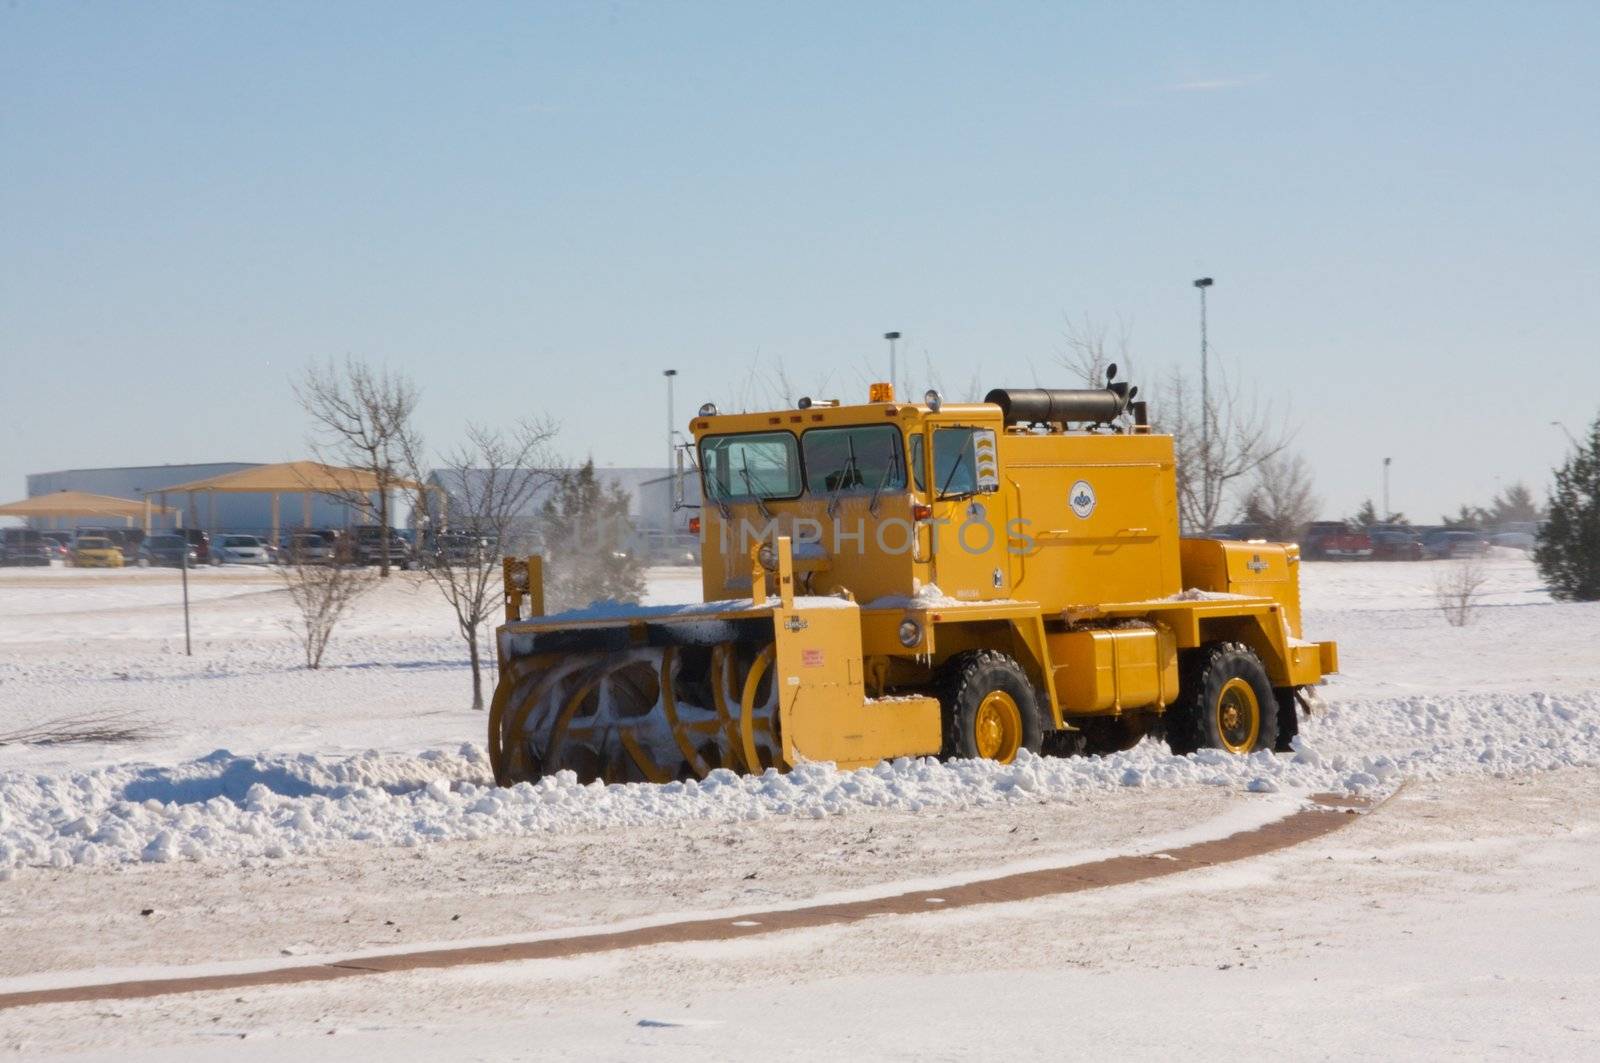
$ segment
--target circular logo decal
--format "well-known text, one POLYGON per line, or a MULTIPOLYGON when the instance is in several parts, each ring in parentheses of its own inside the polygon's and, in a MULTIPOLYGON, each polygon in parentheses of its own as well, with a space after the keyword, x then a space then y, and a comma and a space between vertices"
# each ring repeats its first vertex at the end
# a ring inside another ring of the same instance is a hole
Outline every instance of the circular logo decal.
POLYGON ((1073 485, 1069 497, 1069 504, 1075 515, 1080 518, 1088 518, 1092 513, 1096 504, 1096 498, 1093 487, 1086 481, 1080 480, 1073 485))

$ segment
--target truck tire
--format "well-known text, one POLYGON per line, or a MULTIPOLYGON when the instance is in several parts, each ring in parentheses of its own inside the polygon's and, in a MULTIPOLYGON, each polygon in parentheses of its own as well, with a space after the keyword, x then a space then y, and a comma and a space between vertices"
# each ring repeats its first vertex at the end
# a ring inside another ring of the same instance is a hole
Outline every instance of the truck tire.
POLYGON ((1110 755, 1132 749, 1149 733, 1153 722, 1147 713, 1131 713, 1114 717, 1093 717, 1073 721, 1084 735, 1083 752, 1087 755, 1110 755))
POLYGON ((1219 641, 1185 653, 1181 660, 1180 695, 1166 713, 1166 730, 1169 747, 1181 756, 1202 748, 1214 748, 1242 754, 1275 749, 1279 722, 1279 703, 1260 658, 1245 644, 1219 641))
POLYGON ((943 758, 991 759, 1009 764, 1023 748, 1037 755, 1044 743, 1036 692, 1026 673, 1014 659, 996 650, 972 650, 955 655, 942 667, 939 693, 944 729, 943 758))
POLYGON ((1277 730, 1274 748, 1276 752, 1293 752, 1292 740, 1298 733, 1298 718, 1295 689, 1291 687, 1283 687, 1274 689, 1277 711, 1277 730))

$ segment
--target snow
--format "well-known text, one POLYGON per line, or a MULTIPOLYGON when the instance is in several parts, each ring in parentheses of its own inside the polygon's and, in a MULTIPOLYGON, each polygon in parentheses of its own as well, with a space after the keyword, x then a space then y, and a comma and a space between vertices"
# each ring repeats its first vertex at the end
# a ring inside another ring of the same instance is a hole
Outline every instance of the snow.
MULTIPOLYGON (((295 644, 274 630, 285 608, 268 575, 250 579, 228 570, 199 580, 201 653, 184 658, 169 636, 171 575, 105 574, 116 612, 89 604, 94 574, 68 570, 0 579, 8 609, 0 621, 0 688, 5 692, 5 729, 91 709, 135 711, 163 731, 159 737, 129 746, 0 747, 0 875, 31 867, 87 867, 144 862, 280 859, 350 845, 408 848, 431 843, 698 822, 747 823, 778 817, 814 819, 888 811, 931 814, 1036 802, 1069 802, 1089 791, 1214 787, 1248 793, 1387 793, 1407 779, 1506 777, 1600 763, 1600 682, 1595 682, 1600 614, 1594 607, 1549 603, 1525 559, 1496 558, 1485 606, 1468 629, 1450 628, 1430 607, 1432 564, 1328 563, 1303 565, 1308 636, 1339 639, 1347 674, 1323 689, 1327 712, 1305 723, 1295 753, 1239 758, 1209 750, 1179 758, 1153 740, 1115 756, 1061 759, 1022 757, 1014 765, 905 759, 849 773, 814 764, 753 779, 721 771, 702 782, 581 787, 569 774, 506 790, 494 788, 481 742, 484 717, 461 709, 467 677, 446 616, 426 584, 400 581, 368 600, 335 639, 332 666, 314 674, 298 667, 295 644), (1551 650, 1564 651, 1564 670, 1539 664, 1551 650), (120 621, 118 638, 101 638, 108 615, 120 621), (53 618, 42 639, 38 618, 53 618)), ((629 615, 688 616, 715 606, 630 608, 629 615)), ((681 578, 680 570, 653 573, 653 587, 681 578)), ((929 585, 914 600, 939 601, 943 594, 929 585)))
MULTIPOLYGON (((1305 637, 1338 640, 1342 665, 1291 755, 1175 757, 1153 741, 1109 758, 1021 759, 1014 765, 903 760, 852 773, 810 763, 789 774, 655 786, 580 786, 569 775, 504 790, 491 786, 460 640, 431 587, 404 574, 359 603, 319 672, 307 672, 281 622, 288 606, 269 572, 193 574, 195 657, 184 656, 175 572, 0 572, 0 732, 84 712, 131 712, 158 733, 127 743, 0 748, 0 991, 190 973, 259 971, 433 947, 519 941, 716 915, 741 924, 774 909, 948 887, 1004 874, 1166 849, 1272 822, 1324 789, 1389 797, 1381 809, 1332 835, 1260 858, 1089 893, 873 919, 861 924, 574 958, 388 975, 333 983, 0 1011, 0 1049, 21 1056, 160 1061, 235 1059, 726 1058, 758 1046, 803 1058, 1058 1058, 1114 1046, 1119 1058, 1170 1059, 1174 1051, 1239 1058, 1593 1058, 1600 1050, 1591 1002, 1600 990, 1600 889, 1600 606, 1550 602, 1525 558, 1491 557, 1486 595, 1466 628, 1449 627, 1432 602, 1436 563, 1304 563, 1305 637)), ((698 572, 652 571, 650 606, 694 599, 698 572)))
POLYGON ((1221 601, 1246 599, 1250 596, 1233 593, 1213 591, 1199 588, 1190 588, 1165 597, 1159 600, 1176 602, 1221 601))
MULTIPOLYGON (((690 618, 707 614, 749 612, 777 608, 782 600, 777 596, 769 596, 762 604, 755 604, 750 597, 670 605, 641 605, 611 601, 599 602, 583 608, 560 612, 535 619, 541 625, 555 625, 594 621, 670 620, 680 618, 690 618)), ((797 608, 821 609, 854 607, 854 603, 842 598, 827 596, 795 596, 794 603, 797 608)))
POLYGON ((862 607, 871 610, 921 610, 963 608, 977 605, 991 606, 1011 603, 1009 599, 966 600, 953 597, 945 593, 936 585, 931 583, 917 587, 913 595, 894 595, 880 596, 862 607))

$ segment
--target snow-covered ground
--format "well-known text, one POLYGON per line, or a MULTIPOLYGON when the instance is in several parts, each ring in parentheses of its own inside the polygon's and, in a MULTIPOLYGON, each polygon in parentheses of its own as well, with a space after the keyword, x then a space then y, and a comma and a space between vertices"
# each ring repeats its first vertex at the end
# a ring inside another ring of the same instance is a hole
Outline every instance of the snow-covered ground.
MULTIPOLYGON (((1496 556, 1482 602, 1467 628, 1450 628, 1431 600, 1437 563, 1304 564, 1307 635, 1338 640, 1345 672, 1325 687, 1326 713, 1306 723, 1297 755, 1177 758, 1152 741, 1118 757, 1026 761, 1010 767, 906 761, 848 774, 813 765, 786 777, 608 788, 553 781, 503 792, 490 784, 462 646, 432 587, 403 575, 361 603, 314 674, 283 627, 287 602, 270 572, 196 572, 190 584, 196 655, 185 657, 175 572, 0 571, 0 733, 86 713, 129 713, 154 733, 136 742, 0 748, 0 989, 106 971, 406 946, 756 905, 1118 851, 1327 788, 1400 795, 1355 829, 1248 865, 1092 895, 719 945, 652 949, 645 955, 386 977, 382 985, 256 991, 245 1009, 200 997, 122 1006, 133 1023, 91 1021, 84 1005, 0 1014, 0 1047, 22 1040, 34 1050, 153 1048, 145 1032, 170 1020, 198 1059, 216 1029, 301 1040, 360 1015, 361 1039, 297 1043, 350 1059, 468 1048, 485 1057, 561 1055, 599 1047, 604 1057, 729 1055, 747 1046, 808 1058, 888 1054, 958 1058, 995 1054, 1163 1054, 1180 1028, 1219 1051, 1228 1031, 1322 1000, 1321 1039, 1260 1042, 1325 1055, 1481 1055, 1496 1043, 1561 1057, 1600 1039, 1581 1019, 1538 1050, 1532 1016, 1571 1018, 1550 992, 1593 994, 1597 976, 1563 967, 1600 921, 1600 606, 1551 603, 1524 557, 1496 556), (1511 988, 1464 961, 1431 989, 1396 991, 1385 978, 1437 969, 1457 950, 1476 957, 1469 921, 1488 920, 1511 988), (1339 994, 1360 994, 1379 1024, 1421 1007, 1420 1042, 1353 1040, 1346 1027, 1361 1012, 1339 994), (1020 1023, 1010 1038, 971 1040, 989 1020, 961 1021, 974 994, 1005 1002, 979 1010, 1020 1023), (1587 918, 1589 928, 1541 950, 1530 903, 1553 919, 1587 918), (684 1008, 721 1026, 636 1026, 637 1018, 669 1019, 684 1008), (1149 1018, 1149 1001, 1183 998, 1184 1025, 1149 1018), (1041 1012, 1092 999, 1091 1012, 1041 1025, 1041 1012), (504 1016, 479 998, 510 992, 521 1002, 504 1016), (1514 1028, 1483 1041, 1491 1015, 1514 1028), (804 1007, 777 985, 802 982, 804 1007), (865 973, 863 955, 896 973, 865 973)), ((696 572, 652 572, 652 603, 697 599, 696 572)))

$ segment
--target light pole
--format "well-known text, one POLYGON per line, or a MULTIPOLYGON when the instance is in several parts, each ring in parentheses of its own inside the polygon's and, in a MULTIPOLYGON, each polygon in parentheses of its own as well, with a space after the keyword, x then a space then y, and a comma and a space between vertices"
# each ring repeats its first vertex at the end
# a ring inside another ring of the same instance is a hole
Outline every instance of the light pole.
POLYGON ((1558 427, 1567 438, 1575 450, 1580 448, 1578 441, 1564 423, 1558 420, 1553 420, 1549 422, 1551 426, 1558 427))
POLYGON ((1381 520, 1387 524, 1391 512, 1390 507, 1390 496, 1389 492, 1391 457, 1384 457, 1383 462, 1382 495, 1383 513, 1381 520))
POLYGON ((1203 277, 1193 281, 1193 285, 1199 290, 1200 304, 1201 382, 1202 387, 1201 434, 1202 492, 1203 514, 1208 521, 1211 510, 1211 475, 1210 426, 1211 414, 1209 402, 1207 318, 1206 290, 1215 283, 1212 277, 1203 277))
POLYGON ((891 331, 884 334, 884 338, 889 342, 890 352, 889 382, 892 390, 896 384, 897 353, 896 346, 902 335, 900 331, 891 331))
POLYGON ((674 410, 674 379, 678 371, 670 368, 663 371, 667 388, 667 433, 668 453, 667 472, 670 477, 675 461, 674 437, 675 433, 674 410))

